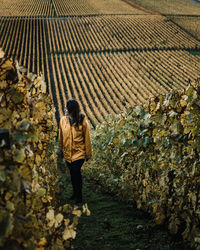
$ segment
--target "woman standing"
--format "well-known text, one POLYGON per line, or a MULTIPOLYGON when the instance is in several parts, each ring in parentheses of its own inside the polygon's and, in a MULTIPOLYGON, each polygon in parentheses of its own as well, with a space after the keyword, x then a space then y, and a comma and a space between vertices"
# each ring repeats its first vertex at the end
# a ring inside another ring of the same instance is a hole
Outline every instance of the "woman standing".
POLYGON ((73 187, 73 193, 70 199, 74 199, 77 203, 82 203, 82 183, 81 168, 85 160, 87 160, 92 156, 90 138, 89 125, 84 115, 80 112, 80 108, 79 104, 76 100, 72 99, 67 101, 65 112, 65 116, 61 117, 59 128, 59 146, 62 150, 64 159, 65 159, 68 167, 70 171, 72 187, 73 187))

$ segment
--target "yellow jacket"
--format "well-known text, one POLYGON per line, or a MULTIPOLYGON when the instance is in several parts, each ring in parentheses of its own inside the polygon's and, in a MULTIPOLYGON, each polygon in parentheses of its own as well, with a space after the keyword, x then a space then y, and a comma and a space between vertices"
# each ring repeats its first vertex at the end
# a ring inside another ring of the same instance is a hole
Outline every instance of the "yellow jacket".
POLYGON ((90 138, 89 125, 85 117, 82 124, 83 125, 79 125, 78 128, 74 125, 76 124, 70 125, 69 117, 63 116, 60 121, 59 128, 59 147, 61 147, 63 152, 64 159, 68 162, 72 162, 80 159, 84 159, 88 157, 91 157, 92 153, 91 146, 90 138))

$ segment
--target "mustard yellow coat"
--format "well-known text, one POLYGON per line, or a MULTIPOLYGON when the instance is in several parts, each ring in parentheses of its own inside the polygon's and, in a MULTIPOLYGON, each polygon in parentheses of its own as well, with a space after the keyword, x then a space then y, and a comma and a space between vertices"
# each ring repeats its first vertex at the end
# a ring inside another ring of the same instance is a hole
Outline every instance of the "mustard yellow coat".
POLYGON ((63 116, 60 121, 59 128, 59 147, 62 148, 63 154, 65 160, 70 163, 72 162, 80 159, 84 159, 88 157, 91 157, 92 154, 90 137, 89 126, 88 122, 87 121, 85 117, 82 124, 83 125, 79 125, 78 128, 74 125, 76 124, 70 125, 70 123, 69 119, 67 116, 63 116))

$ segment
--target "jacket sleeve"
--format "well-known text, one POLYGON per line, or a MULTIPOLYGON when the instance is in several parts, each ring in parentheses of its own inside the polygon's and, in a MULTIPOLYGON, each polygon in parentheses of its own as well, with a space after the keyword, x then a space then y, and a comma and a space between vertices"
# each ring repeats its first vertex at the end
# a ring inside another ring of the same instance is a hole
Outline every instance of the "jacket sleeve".
POLYGON ((60 119, 59 130, 59 137, 58 140, 60 149, 61 148, 63 148, 63 136, 61 124, 61 120, 60 119))
POLYGON ((92 155, 91 142, 90 138, 90 134, 89 125, 86 119, 85 118, 84 127, 84 132, 85 142, 86 158, 90 158, 92 155))

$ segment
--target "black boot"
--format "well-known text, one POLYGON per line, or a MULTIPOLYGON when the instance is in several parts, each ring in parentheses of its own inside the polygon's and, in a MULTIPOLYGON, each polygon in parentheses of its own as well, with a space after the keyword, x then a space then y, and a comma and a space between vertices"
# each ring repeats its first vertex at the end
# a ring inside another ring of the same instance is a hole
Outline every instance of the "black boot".
POLYGON ((75 195, 76 193, 75 198, 76 203, 82 203, 82 185, 77 187, 76 188, 76 192, 75 195))
POLYGON ((82 203, 82 196, 79 196, 75 198, 76 205, 77 204, 82 203))
POLYGON ((76 196, 74 192, 73 193, 69 199, 71 200, 75 200, 76 198, 76 196))

